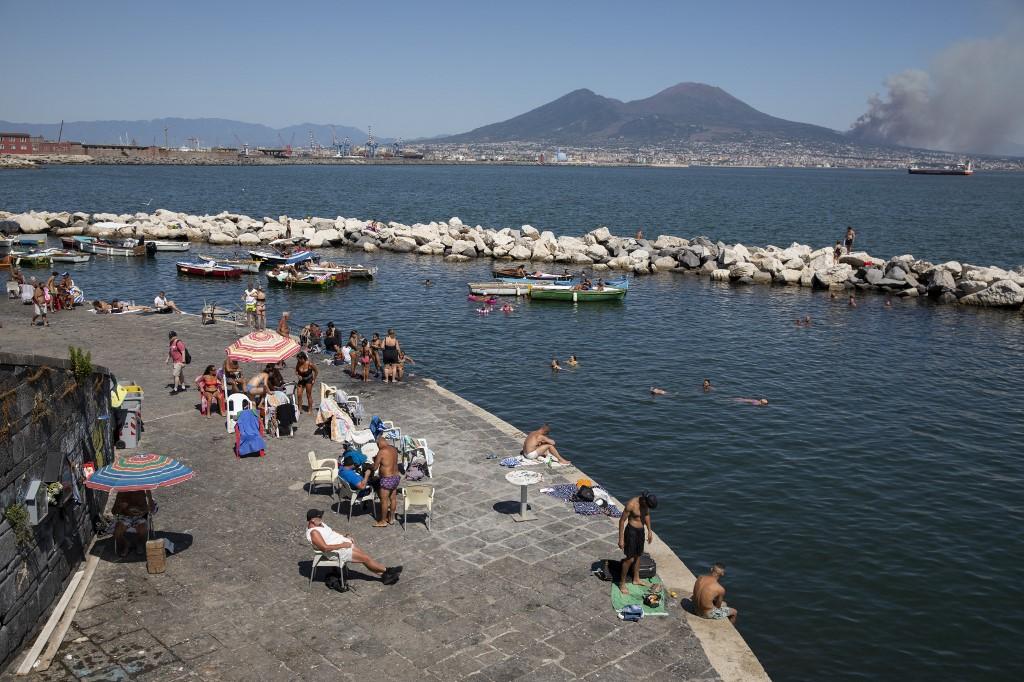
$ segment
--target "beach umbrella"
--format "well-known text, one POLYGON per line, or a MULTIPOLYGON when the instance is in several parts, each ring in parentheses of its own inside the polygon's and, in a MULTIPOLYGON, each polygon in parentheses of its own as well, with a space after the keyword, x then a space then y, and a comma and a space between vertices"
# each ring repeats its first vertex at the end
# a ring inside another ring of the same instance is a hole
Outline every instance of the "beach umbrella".
POLYGON ((243 362, 252 362, 274 364, 287 359, 297 354, 300 349, 299 344, 295 341, 268 330, 258 330, 238 339, 225 349, 228 358, 243 362))
POLYGON ((149 453, 117 458, 114 463, 100 468, 86 482, 86 487, 104 491, 129 491, 148 490, 175 485, 188 480, 194 476, 193 470, 175 459, 165 456, 149 453))

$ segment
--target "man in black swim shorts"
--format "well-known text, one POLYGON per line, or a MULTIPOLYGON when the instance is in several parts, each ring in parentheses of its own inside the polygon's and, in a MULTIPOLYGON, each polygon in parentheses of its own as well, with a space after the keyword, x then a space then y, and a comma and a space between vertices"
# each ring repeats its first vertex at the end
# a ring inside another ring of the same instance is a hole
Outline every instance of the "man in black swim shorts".
POLYGON ((627 594, 626 577, 632 572, 632 584, 642 586, 648 585, 639 578, 639 560, 645 548, 645 527, 646 529, 646 542, 651 542, 653 538, 651 527, 650 510, 657 507, 657 497, 645 491, 640 495, 633 498, 626 503, 619 521, 619 530, 618 545, 624 552, 625 557, 621 565, 619 580, 619 587, 622 594, 627 594))

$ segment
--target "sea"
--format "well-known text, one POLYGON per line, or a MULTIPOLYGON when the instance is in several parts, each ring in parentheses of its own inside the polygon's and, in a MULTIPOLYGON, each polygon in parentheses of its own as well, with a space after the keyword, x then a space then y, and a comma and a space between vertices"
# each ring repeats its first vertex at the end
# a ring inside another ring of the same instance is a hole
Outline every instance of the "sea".
MULTIPOLYGON (((326 258, 377 266, 378 277, 320 293, 269 289, 270 322, 289 309, 293 329, 310 320, 369 335, 393 327, 415 364, 412 368, 526 431, 547 420, 561 451, 620 499, 648 490, 659 496, 653 527, 695 573, 720 560, 726 567, 727 601, 739 610, 738 629, 776 680, 1017 680, 1024 670, 1020 644, 1024 638, 1024 314, 968 308, 858 294, 856 308, 825 293, 790 287, 736 287, 674 272, 634 279, 625 302, 600 304, 514 301, 515 312, 482 315, 467 297, 466 282, 490 279, 490 260, 451 265, 435 257, 326 250, 326 258), (548 363, 573 353, 580 366, 554 373, 548 363), (764 407, 737 400, 765 398, 764 407), (793 324, 808 315, 810 327, 793 324)), ((1005 267, 1024 265, 1024 174, 979 173, 971 177, 913 176, 897 171, 840 170, 414 166, 225 167, 147 166, 54 167, 0 173, 0 209, 132 212, 162 208, 193 213, 241 212, 253 216, 341 216, 413 223, 457 217, 489 228, 532 226, 574 236, 603 225, 618 234, 699 236, 752 245, 833 245, 850 225, 857 230, 857 248, 883 258, 905 253, 936 262, 952 260, 1005 267)), ((97 258, 85 266, 66 266, 89 298, 150 300, 162 288, 182 308, 195 312, 206 302, 235 307, 245 283, 196 280, 176 275, 173 253, 150 259, 97 258)), ((193 252, 225 254, 235 250, 194 245, 193 252)))

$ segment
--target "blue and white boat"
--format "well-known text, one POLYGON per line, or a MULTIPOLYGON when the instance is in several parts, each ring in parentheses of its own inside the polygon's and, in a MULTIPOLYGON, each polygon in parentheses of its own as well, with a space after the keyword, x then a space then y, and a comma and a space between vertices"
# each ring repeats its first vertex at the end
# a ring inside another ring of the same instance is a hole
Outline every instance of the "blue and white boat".
POLYGON ((286 255, 282 252, 278 251, 249 251, 250 257, 264 264, 273 265, 295 265, 304 262, 317 259, 317 256, 311 251, 307 249, 298 249, 286 255))

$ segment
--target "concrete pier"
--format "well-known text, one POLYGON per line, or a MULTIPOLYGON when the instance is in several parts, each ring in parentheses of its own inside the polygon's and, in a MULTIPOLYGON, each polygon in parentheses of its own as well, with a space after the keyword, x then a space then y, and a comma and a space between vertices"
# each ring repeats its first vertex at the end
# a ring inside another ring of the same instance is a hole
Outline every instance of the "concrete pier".
MULTIPOLYGON (((368 412, 396 422, 406 434, 426 438, 437 457, 434 469, 435 505, 430 532, 419 522, 375 530, 369 509, 348 521, 336 504, 324 520, 387 565, 404 564, 399 583, 386 587, 355 564, 350 574, 355 590, 341 595, 324 587, 322 570, 309 589, 311 550, 304 537, 306 508, 332 506, 325 486, 308 495, 308 450, 323 458, 339 455, 339 445, 314 434, 312 415, 302 415, 295 438, 268 439, 267 457, 237 460, 222 419, 199 416, 195 390, 168 396, 169 371, 164 361, 168 329, 176 330, 194 356, 185 374, 189 381, 208 364, 221 364, 224 347, 244 331, 224 322, 202 327, 197 318, 177 315, 96 316, 81 309, 52 315, 50 329, 29 327, 28 307, 6 299, 0 305, 1 349, 65 357, 69 345, 82 346, 123 381, 130 378, 143 386, 145 431, 139 451, 174 456, 196 469, 195 479, 154 494, 160 505, 155 527, 179 546, 162 575, 148 575, 143 555, 117 561, 107 539, 99 539, 92 551, 102 556, 90 588, 50 669, 34 679, 285 680, 299 679, 478 680, 648 679, 659 680, 755 680, 768 678, 752 653, 729 622, 705 621, 683 611, 677 599, 669 604, 669 616, 625 624, 616 618, 609 601, 610 585, 589 575, 593 560, 619 557, 613 519, 575 515, 568 505, 538 492, 540 487, 585 476, 577 468, 544 472, 543 484, 530 489, 534 523, 514 524, 507 512, 520 495, 489 453, 505 456, 519 453, 521 431, 423 377, 398 385, 354 382, 338 368, 320 364, 320 379, 362 397, 368 412)), ((656 538, 651 549, 667 587, 685 597, 692 586, 693 576, 669 547, 656 538)))

